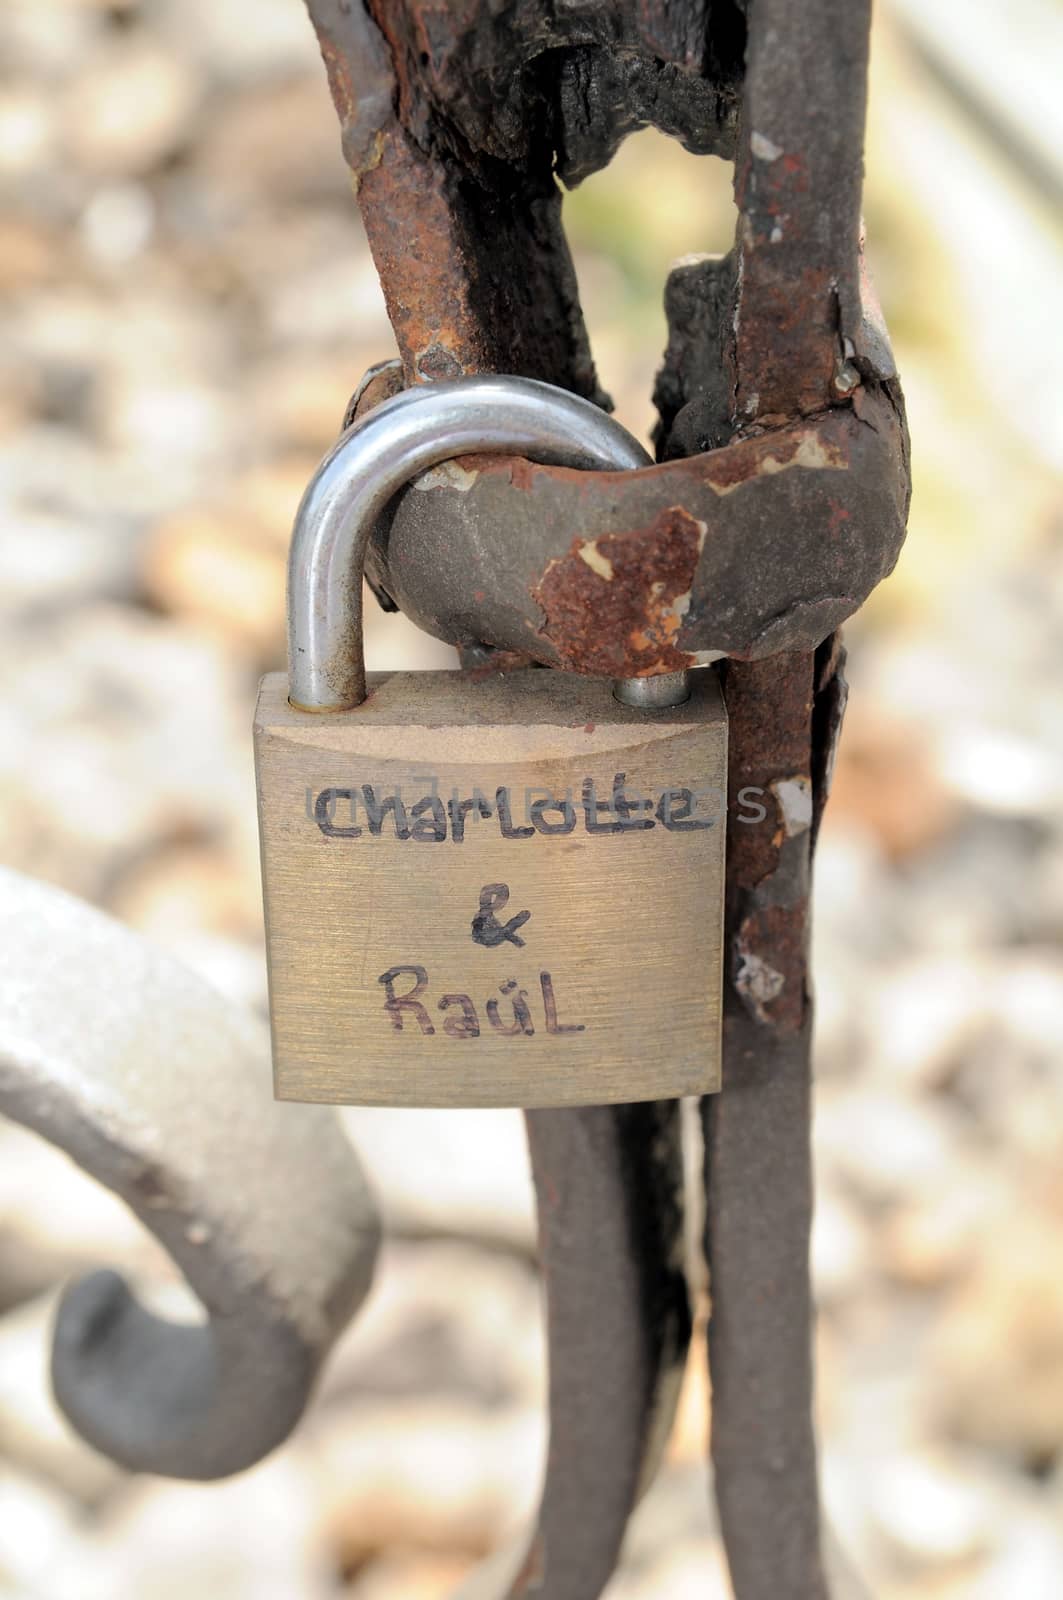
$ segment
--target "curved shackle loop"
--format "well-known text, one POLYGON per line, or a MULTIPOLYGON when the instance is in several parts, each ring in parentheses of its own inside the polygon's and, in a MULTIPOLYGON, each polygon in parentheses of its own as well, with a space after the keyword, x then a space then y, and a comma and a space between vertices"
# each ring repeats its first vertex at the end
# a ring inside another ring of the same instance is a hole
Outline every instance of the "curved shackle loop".
POLYGON ((477 376, 414 387, 384 402, 353 423, 322 462, 310 482, 295 517, 288 569, 289 700, 296 709, 318 712, 345 710, 363 703, 367 694, 363 647, 362 573, 372 528, 391 498, 421 472, 446 460, 473 453, 514 453, 545 464, 600 469, 632 469, 653 465, 650 455, 628 431, 590 402, 539 380, 504 376, 477 376))

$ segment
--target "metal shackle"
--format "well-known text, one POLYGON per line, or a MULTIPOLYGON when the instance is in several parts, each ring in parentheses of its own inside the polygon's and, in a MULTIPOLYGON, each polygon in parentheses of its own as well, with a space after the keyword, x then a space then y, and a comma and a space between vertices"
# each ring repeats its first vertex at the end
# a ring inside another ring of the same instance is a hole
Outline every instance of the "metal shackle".
POLYGON ((626 429, 590 402, 539 380, 504 376, 477 376, 411 388, 379 405, 349 426, 312 477, 295 516, 288 571, 288 660, 290 704, 314 713, 346 710, 361 704, 367 695, 363 643, 362 575, 373 526, 391 498, 418 474, 448 459, 475 453, 514 453, 544 464, 603 469, 631 469, 653 465, 647 451, 626 429))

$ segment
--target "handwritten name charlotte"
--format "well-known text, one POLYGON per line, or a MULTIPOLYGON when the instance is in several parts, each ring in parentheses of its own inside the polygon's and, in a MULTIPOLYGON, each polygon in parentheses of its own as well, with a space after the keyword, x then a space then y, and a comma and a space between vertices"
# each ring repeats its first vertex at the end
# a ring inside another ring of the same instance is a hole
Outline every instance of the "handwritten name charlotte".
POLYGON ((388 822, 388 836, 404 842, 464 844, 470 822, 495 820, 503 838, 524 840, 538 835, 567 836, 580 829, 591 835, 616 835, 661 828, 677 834, 715 827, 716 815, 697 815, 700 800, 707 799, 718 811, 722 804, 722 794, 680 786, 663 788, 656 799, 627 793, 625 773, 615 773, 608 798, 600 798, 593 778, 583 779, 578 803, 571 793, 559 796, 546 791, 525 791, 527 823, 517 821, 511 788, 498 786, 490 799, 478 790, 466 798, 455 794, 445 799, 433 789, 408 806, 398 790, 380 793, 370 782, 356 787, 328 786, 309 799, 307 808, 322 833, 330 838, 359 839, 366 830, 370 837, 381 837, 388 822), (364 825, 355 819, 364 812, 364 825))

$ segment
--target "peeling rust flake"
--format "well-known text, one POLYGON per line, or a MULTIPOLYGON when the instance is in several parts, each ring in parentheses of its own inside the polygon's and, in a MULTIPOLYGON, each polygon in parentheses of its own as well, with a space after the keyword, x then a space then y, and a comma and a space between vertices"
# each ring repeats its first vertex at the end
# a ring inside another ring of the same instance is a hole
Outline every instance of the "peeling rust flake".
POLYGON ((734 936, 732 955, 734 988, 752 1018, 763 1025, 772 1027, 782 1034, 796 1033, 805 1023, 808 999, 806 970, 807 962, 807 907, 801 903, 795 906, 770 905, 757 907, 741 920, 734 936))
POLYGON ((689 605, 691 589, 707 526, 675 505, 661 511, 645 529, 587 539, 576 536, 565 555, 551 561, 531 594, 545 616, 539 632, 552 643, 565 668, 593 676, 618 677, 649 675, 683 669, 694 663, 691 653, 678 648, 676 641, 689 605))

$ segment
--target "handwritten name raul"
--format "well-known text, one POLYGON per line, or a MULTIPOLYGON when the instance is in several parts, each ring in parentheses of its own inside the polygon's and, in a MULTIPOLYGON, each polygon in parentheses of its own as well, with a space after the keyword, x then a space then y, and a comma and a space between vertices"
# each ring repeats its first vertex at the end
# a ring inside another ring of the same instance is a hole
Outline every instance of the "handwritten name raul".
MULTIPOLYGON (((384 1011, 395 1031, 402 1032, 406 1025, 418 1028, 422 1035, 434 1036, 436 1029, 426 1003, 429 978, 427 969, 418 963, 392 966, 377 979, 385 991, 384 1011)), ((519 987, 516 978, 510 978, 499 985, 500 996, 487 998, 484 1009, 487 1032, 508 1036, 533 1036, 536 1032, 536 1021, 527 990, 519 987), (508 1002, 509 1013, 503 1016, 502 1001, 508 1002)), ((480 1038, 482 1028, 480 1012, 472 998, 465 992, 448 992, 441 995, 434 1008, 442 1014, 443 1034, 456 1039, 480 1038)), ((585 1024, 560 1022, 552 975, 543 970, 538 976, 541 1001, 541 1026, 548 1035, 561 1035, 583 1032, 585 1024)))

